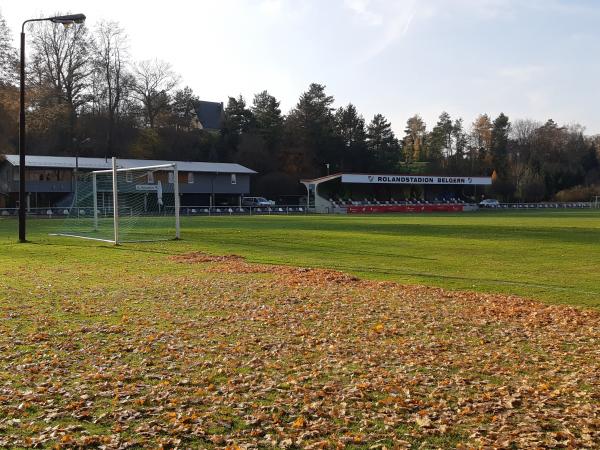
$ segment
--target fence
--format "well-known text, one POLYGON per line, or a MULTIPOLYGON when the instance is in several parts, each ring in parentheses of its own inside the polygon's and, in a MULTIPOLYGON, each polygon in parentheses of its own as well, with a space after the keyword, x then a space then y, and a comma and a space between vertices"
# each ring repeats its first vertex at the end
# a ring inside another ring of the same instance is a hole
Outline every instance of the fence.
MULTIPOLYGON (((308 211, 304 205, 280 205, 282 206, 259 207, 237 206, 185 206, 180 208, 180 216, 216 216, 239 215, 273 215, 306 214, 308 211)), ((78 216, 83 217, 88 216, 93 217, 93 208, 78 208, 55 208, 49 207, 47 208, 30 208, 27 212, 27 217, 48 218, 62 218, 78 216)), ((151 212, 145 213, 129 208, 119 208, 120 216, 129 215, 154 216, 158 214, 151 212)), ((0 208, 0 217, 18 217, 18 208, 0 208)), ((113 213, 113 208, 98 208, 98 215, 101 217, 112 217, 113 213)), ((166 206, 166 211, 173 210, 173 207, 166 206)))
POLYGON ((353 214, 376 213, 407 213, 430 212, 458 212, 475 211, 479 209, 487 210, 526 209, 589 209, 595 207, 595 203, 589 202, 565 202, 561 203, 557 202, 523 203, 502 203, 481 205, 462 203, 433 203, 416 201, 418 202, 396 202, 396 204, 361 204, 357 202, 351 205, 337 206, 333 208, 333 212, 353 214))
MULTIPOLYGON (((83 217, 88 216, 93 217, 93 208, 77 207, 50 207, 46 208, 30 208, 26 213, 28 217, 49 218, 62 218, 78 216, 83 217)), ((18 217, 18 208, 0 208, 0 217, 18 217)), ((98 208, 98 215, 101 217, 113 217, 113 208, 100 207, 102 208, 98 208)), ((133 208, 126 207, 119 209, 121 215, 132 215, 134 212, 133 208)))
POLYGON ((186 206, 181 207, 180 212, 180 216, 189 216, 246 215, 274 215, 307 214, 307 209, 305 205, 280 205, 276 206, 265 206, 261 207, 249 206, 186 206))
POLYGON ((481 209, 589 209, 595 207, 593 202, 545 202, 543 203, 501 203, 494 205, 490 205, 480 206, 481 209))
MULTIPOLYGON (((245 215, 294 215, 310 213, 305 205, 281 205, 265 207, 233 206, 183 206, 180 210, 180 216, 222 216, 245 215)), ((600 205, 596 202, 549 202, 547 203, 502 203, 495 205, 489 205, 478 207, 487 210, 526 209, 585 209, 598 208, 600 205)), ((88 216, 93 217, 93 208, 48 208, 30 208, 27 212, 28 217, 47 218, 63 218, 76 216, 83 217, 88 216)), ((404 208, 397 206, 397 211, 390 206, 386 212, 418 212, 423 211, 425 206, 429 207, 433 211, 442 210, 453 210, 453 206, 462 208, 470 205, 404 205, 404 208)), ((384 207, 380 205, 355 205, 343 208, 333 209, 328 213, 341 212, 361 213, 370 212, 383 212, 384 207)), ((145 213, 129 208, 120 208, 120 214, 124 216, 128 215, 155 216, 158 214, 151 212, 145 213)), ((18 217, 18 208, 0 208, 0 218, 18 217)), ((99 217, 112 217, 113 213, 112 208, 102 207, 97 209, 99 217)), ((174 207, 166 207, 167 212, 174 207)))

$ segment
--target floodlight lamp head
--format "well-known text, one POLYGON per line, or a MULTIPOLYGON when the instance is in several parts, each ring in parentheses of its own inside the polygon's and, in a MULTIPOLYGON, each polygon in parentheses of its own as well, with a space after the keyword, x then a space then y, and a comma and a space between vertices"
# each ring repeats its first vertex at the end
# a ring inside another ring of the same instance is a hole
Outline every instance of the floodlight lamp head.
POLYGON ((86 18, 85 14, 73 14, 71 15, 57 16, 47 19, 54 23, 63 24, 66 28, 74 24, 81 24, 85 22, 86 18))

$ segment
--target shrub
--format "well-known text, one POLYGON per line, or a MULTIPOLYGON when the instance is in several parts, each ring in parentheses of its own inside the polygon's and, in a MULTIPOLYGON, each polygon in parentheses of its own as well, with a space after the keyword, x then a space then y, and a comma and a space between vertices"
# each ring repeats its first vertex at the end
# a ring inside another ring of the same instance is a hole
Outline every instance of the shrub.
POLYGON ((590 186, 577 186, 557 192, 555 196, 556 200, 562 202, 575 202, 584 201, 586 202, 594 199, 595 196, 600 196, 600 185, 594 185, 590 186))
POLYGON ((536 202, 544 199, 546 192, 545 182, 541 176, 528 170, 518 184, 517 191, 520 200, 525 202, 532 201, 536 202))

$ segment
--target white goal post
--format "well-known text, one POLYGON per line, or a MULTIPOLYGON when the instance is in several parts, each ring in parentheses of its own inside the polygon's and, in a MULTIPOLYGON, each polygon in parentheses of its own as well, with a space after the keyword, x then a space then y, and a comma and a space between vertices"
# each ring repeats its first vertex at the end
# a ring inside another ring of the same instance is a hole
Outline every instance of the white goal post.
POLYGON ((117 159, 112 157, 112 169, 96 170, 88 173, 75 181, 77 185, 72 207, 66 213, 64 231, 53 235, 74 237, 113 243, 117 245, 123 242, 138 242, 171 239, 180 239, 180 206, 179 175, 176 163, 124 168, 118 168, 117 159), (166 185, 163 192, 163 181, 166 185), (164 178, 166 172, 169 179, 164 178), (174 237, 172 233, 174 224, 174 237), (168 205, 167 198, 171 201, 168 205))

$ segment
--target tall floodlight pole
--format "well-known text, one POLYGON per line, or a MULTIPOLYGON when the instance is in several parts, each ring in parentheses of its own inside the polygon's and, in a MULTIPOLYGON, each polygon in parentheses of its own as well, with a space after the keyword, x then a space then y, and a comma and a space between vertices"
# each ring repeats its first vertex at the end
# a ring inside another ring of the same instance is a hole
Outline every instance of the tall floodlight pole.
POLYGON ((66 26, 83 23, 87 17, 83 14, 76 14, 72 15, 67 15, 36 19, 30 19, 23 22, 20 37, 20 104, 19 137, 19 242, 26 242, 26 186, 25 182, 26 166, 26 144, 25 109, 25 24, 32 22, 49 21, 58 24, 62 24, 66 26))

